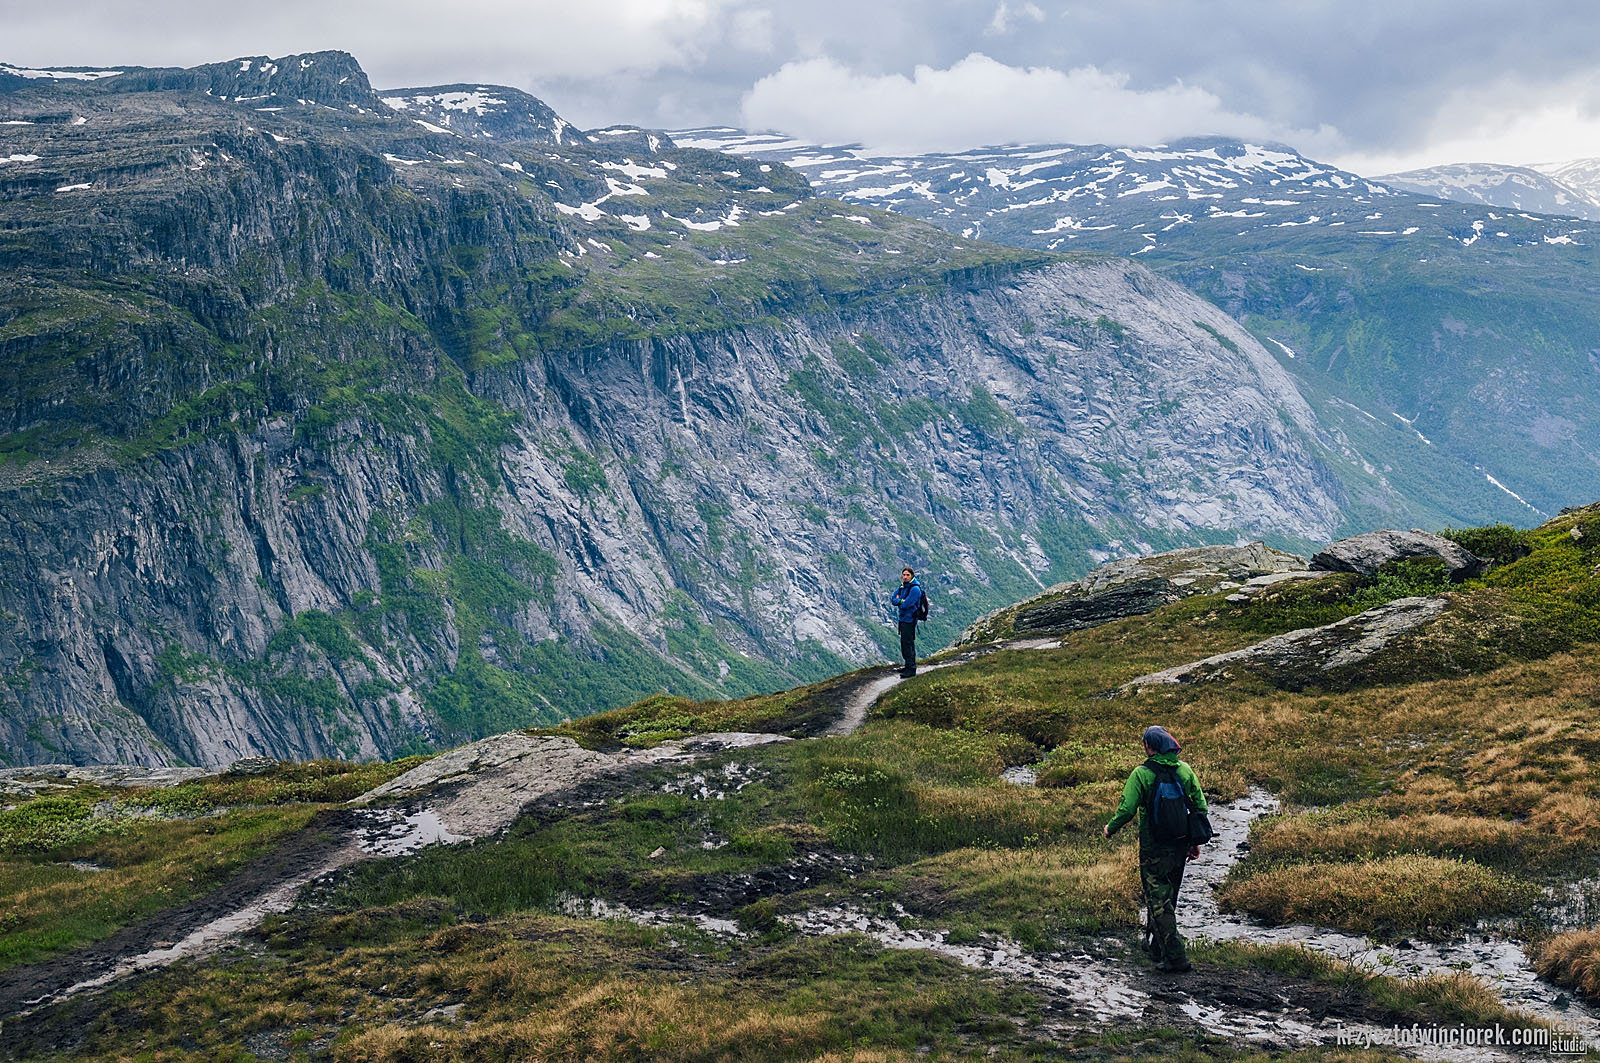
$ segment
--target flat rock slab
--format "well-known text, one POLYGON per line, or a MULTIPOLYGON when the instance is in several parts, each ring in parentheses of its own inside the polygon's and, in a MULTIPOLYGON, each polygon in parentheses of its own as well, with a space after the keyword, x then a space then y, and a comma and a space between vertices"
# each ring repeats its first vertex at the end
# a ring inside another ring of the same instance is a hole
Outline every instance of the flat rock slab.
POLYGON ((512 732, 487 738, 440 755, 353 800, 351 806, 362 807, 381 801, 424 801, 436 841, 458 841, 486 837, 510 825, 529 802, 597 776, 652 764, 687 762, 716 751, 789 741, 785 736, 760 733, 728 732, 696 735, 644 749, 605 753, 585 749, 570 738, 512 732))
POLYGON ((85 766, 55 764, 0 769, 0 793, 25 796, 87 784, 122 787, 167 787, 214 773, 199 767, 156 767, 133 765, 107 765, 85 766))
POLYGON ((1471 553, 1453 541, 1434 534, 1418 530, 1403 531, 1383 530, 1363 534, 1334 543, 1313 556, 1309 567, 1315 570, 1355 573, 1370 577, 1386 563, 1419 558, 1436 558, 1444 562, 1453 580, 1459 581, 1480 576, 1488 569, 1490 562, 1471 553))
POLYGON ((1245 648, 1138 677, 1119 688, 1124 692, 1157 685, 1189 684, 1229 678, 1240 671, 1263 675, 1285 689, 1299 689, 1373 657, 1391 645, 1396 638, 1437 618, 1448 608, 1448 600, 1441 597, 1404 598, 1321 627, 1302 629, 1273 637, 1245 648))

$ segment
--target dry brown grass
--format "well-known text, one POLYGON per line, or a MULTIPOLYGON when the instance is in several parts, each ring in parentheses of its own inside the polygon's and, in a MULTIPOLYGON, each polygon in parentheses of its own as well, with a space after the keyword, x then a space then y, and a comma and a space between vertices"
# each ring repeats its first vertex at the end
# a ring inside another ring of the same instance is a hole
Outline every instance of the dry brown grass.
POLYGON ((1298 864, 1271 868, 1228 882, 1218 897, 1223 906, 1246 911, 1278 923, 1309 922, 1355 932, 1382 935, 1437 935, 1475 922, 1481 917, 1518 912, 1532 903, 1533 891, 1510 877, 1469 861, 1407 854, 1353 863, 1298 864))
POLYGON ((1370 859, 1404 853, 1468 857, 1481 862, 1512 862, 1541 836, 1519 823, 1491 818, 1436 814, 1385 816, 1375 809, 1353 809, 1354 814, 1310 813, 1278 817, 1258 823, 1251 832, 1251 856, 1269 862, 1300 861, 1341 861, 1370 859))
POLYGON ((1575 990, 1592 1002, 1600 1002, 1600 928, 1565 933, 1552 937, 1538 951, 1534 964, 1540 976, 1575 990))
POLYGON ((1123 846, 1109 852, 1096 853, 1071 846, 1050 846, 1026 849, 960 849, 908 866, 907 873, 932 876, 945 886, 949 898, 997 920, 1036 918, 1056 928, 1096 929, 1137 925, 1139 914, 1139 881, 1134 848, 1123 846))
POLYGON ((823 1017, 787 1015, 733 1003, 675 985, 609 978, 516 1017, 475 1021, 471 1026, 429 1025, 411 1028, 384 1025, 359 1034, 336 1050, 336 1058, 351 1063, 404 1063, 419 1059, 446 1061, 530 1060, 579 1063, 592 1060, 663 1059, 769 1060, 821 1050, 823 1017))

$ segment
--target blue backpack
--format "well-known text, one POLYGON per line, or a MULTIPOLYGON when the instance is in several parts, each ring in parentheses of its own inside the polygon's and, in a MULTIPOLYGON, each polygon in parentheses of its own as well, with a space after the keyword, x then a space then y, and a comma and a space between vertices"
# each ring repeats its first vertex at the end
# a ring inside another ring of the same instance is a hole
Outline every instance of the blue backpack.
POLYGON ((1145 761, 1157 779, 1150 799, 1149 822, 1152 837, 1156 842, 1171 845, 1199 844, 1209 839, 1210 833, 1207 829, 1205 838, 1192 837, 1191 817, 1205 818, 1194 812, 1174 767, 1152 760, 1145 761))

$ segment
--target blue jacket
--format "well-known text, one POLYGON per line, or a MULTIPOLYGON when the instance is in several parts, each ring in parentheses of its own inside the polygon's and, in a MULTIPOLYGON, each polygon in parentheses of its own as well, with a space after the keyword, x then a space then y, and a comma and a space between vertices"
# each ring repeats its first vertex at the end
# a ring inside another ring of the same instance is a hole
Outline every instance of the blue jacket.
POLYGON ((903 623, 915 622, 917 609, 923 597, 923 591, 915 577, 910 584, 904 584, 895 591, 890 602, 898 608, 899 621, 903 623))

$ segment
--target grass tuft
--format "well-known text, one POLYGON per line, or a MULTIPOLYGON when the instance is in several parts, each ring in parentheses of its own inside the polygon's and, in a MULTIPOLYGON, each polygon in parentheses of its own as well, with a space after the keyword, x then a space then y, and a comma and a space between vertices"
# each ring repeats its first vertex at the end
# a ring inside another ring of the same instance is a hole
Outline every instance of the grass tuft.
POLYGON ((1350 863, 1309 863, 1275 867, 1234 878, 1224 885, 1218 899, 1226 908, 1244 911, 1276 923, 1307 922, 1386 938, 1410 934, 1428 937, 1442 936, 1491 916, 1514 914, 1529 909, 1537 893, 1525 882, 1470 861, 1406 854, 1350 863))
POLYGON ((1588 929, 1564 933, 1552 937, 1539 948, 1534 965, 1540 976, 1577 991, 1591 1002, 1600 1002, 1600 929, 1588 929))

